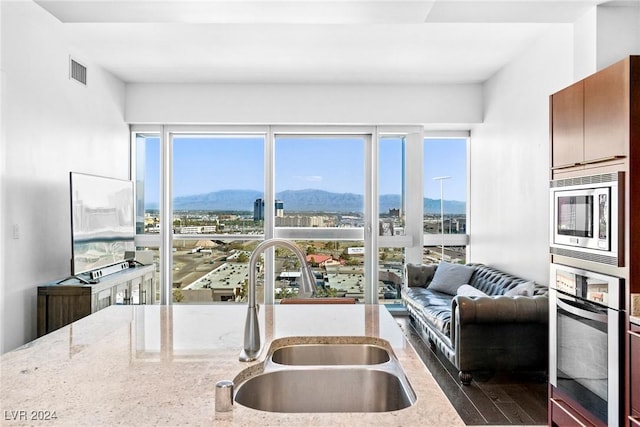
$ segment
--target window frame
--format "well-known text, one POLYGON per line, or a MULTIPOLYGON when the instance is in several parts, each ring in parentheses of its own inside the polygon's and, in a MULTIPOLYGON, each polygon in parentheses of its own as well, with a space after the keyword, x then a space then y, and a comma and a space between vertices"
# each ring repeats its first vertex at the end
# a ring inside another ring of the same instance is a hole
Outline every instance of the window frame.
MULTIPOLYGON (((452 136, 469 138, 469 133, 426 132, 423 127, 414 125, 399 126, 241 125, 131 125, 131 176, 136 178, 136 135, 144 133, 159 135, 161 148, 160 159, 160 234, 136 234, 136 246, 158 247, 160 258, 160 304, 172 305, 172 249, 174 240, 229 238, 223 234, 173 235, 172 222, 173 140, 176 135, 264 135, 264 198, 266 206, 272 206, 275 201, 275 143, 277 137, 363 137, 365 162, 364 228, 325 228, 275 227, 275 214, 272 209, 265 209, 264 235, 233 235, 242 240, 259 240, 277 237, 294 240, 356 240, 365 242, 365 282, 369 284, 365 289, 365 304, 378 304, 377 281, 374 277, 379 267, 379 249, 387 247, 394 248, 403 247, 405 252, 405 263, 421 263, 423 248, 429 242, 422 230, 423 208, 422 197, 411 197, 412 193, 423 195, 423 175, 422 166, 424 139, 429 136, 434 137, 452 136), (405 138, 405 236, 378 236, 379 207, 379 149, 380 139, 386 136, 400 136, 405 138)), ((265 253, 265 304, 274 304, 274 270, 273 249, 265 253)), ((467 220, 467 235, 451 236, 456 245, 466 245, 468 241, 469 223, 467 220)), ((467 141, 467 201, 470 192, 469 177, 469 144, 467 141)), ((469 216, 469 203, 467 203, 467 219, 469 216)), ((437 236, 439 245, 442 240, 437 236)))

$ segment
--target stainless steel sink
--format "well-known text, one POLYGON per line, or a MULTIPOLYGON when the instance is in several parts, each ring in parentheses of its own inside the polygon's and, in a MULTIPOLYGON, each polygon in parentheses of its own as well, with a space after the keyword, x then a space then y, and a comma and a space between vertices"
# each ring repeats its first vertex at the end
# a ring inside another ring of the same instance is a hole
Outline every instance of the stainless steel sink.
POLYGON ((254 368, 249 368, 238 375, 234 381, 236 385, 235 400, 238 404, 254 409, 272 412, 297 413, 356 412, 384 412, 404 409, 414 404, 417 398, 388 342, 357 337, 345 343, 331 343, 325 338, 306 337, 304 342, 296 343, 290 339, 273 344, 258 374, 254 368))
POLYGON ((416 400, 414 393, 402 377, 388 371, 371 368, 315 368, 277 370, 260 374, 252 377, 238 387, 235 398, 237 403, 254 409, 273 412, 299 413, 306 412, 382 412, 398 410, 411 406, 416 400))
POLYGON ((384 348, 379 346, 368 344, 302 344, 298 345, 291 345, 279 348, 274 351, 271 356, 271 360, 276 363, 284 365, 302 365, 306 366, 313 365, 374 365, 389 362, 391 359, 388 351, 384 348))

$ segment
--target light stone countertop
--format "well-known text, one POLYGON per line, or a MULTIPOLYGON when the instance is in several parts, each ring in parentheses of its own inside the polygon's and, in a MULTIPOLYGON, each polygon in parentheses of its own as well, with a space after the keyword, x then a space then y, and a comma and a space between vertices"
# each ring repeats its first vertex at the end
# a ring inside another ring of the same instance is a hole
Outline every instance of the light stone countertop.
POLYGON ((265 345, 258 361, 250 363, 239 362, 238 358, 242 345, 246 305, 214 305, 132 306, 111 306, 1 356, 1 425, 64 425, 68 426, 163 425, 169 426, 230 425, 332 425, 465 426, 462 421, 385 307, 376 305, 284 305, 262 306, 260 310, 260 327, 265 345), (326 413, 287 414, 258 411, 235 404, 232 412, 215 414, 215 383, 221 380, 232 380, 246 368, 263 362, 272 341, 278 338, 295 337, 298 341, 315 336, 331 337, 332 342, 344 341, 348 337, 370 337, 382 339, 390 344, 417 397, 416 403, 409 408, 385 413, 326 413), (56 419, 38 420, 54 414, 56 419))

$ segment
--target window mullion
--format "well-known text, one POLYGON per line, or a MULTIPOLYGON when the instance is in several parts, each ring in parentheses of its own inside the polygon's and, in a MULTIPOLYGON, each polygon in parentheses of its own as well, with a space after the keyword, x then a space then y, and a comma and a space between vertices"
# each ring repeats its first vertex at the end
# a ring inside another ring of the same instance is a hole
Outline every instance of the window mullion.
POLYGON ((173 231, 172 222, 173 208, 172 204, 173 162, 173 135, 167 132, 163 129, 160 135, 161 153, 160 157, 161 161, 161 181, 160 200, 161 204, 160 215, 160 233, 161 237, 160 250, 160 279, 161 285, 160 300, 162 305, 170 305, 173 303, 172 288, 172 272, 173 256, 172 252, 173 242, 173 231))
POLYGON ((423 177, 424 173, 422 165, 423 153, 423 136, 421 132, 411 133, 406 136, 405 152, 405 181, 406 191, 405 208, 406 212, 405 229, 406 235, 411 237, 412 244, 405 249, 405 263, 411 263, 418 264, 422 263, 423 249, 423 220, 424 216, 423 197, 424 192, 423 185, 423 177))
MULTIPOLYGON (((275 218, 275 170, 275 134, 270 126, 265 140, 264 163, 264 169, 265 173, 264 182, 264 201, 265 205, 264 212, 264 232, 265 240, 270 239, 274 237, 275 218)), ((274 304, 275 287, 274 278, 275 274, 274 249, 270 248, 265 251, 264 258, 265 265, 264 284, 264 304, 274 304)))
POLYGON ((378 232, 377 219, 379 218, 378 207, 378 170, 379 136, 376 129, 372 135, 368 135, 365 141, 365 194, 364 198, 365 202, 365 274, 365 304, 378 304, 378 299, 377 285, 378 281, 378 232))

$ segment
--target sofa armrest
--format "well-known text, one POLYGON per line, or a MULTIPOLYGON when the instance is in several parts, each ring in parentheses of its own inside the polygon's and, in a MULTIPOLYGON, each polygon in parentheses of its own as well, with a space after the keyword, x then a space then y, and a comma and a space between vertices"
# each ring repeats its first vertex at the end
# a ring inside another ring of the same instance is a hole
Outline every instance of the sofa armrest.
POLYGON ((457 295, 452 301, 451 338, 454 350, 453 361, 461 373, 461 379, 467 379, 470 372, 480 370, 544 370, 548 364, 548 296, 520 296, 510 297, 501 295, 493 297, 480 297, 474 299, 457 295))
POLYGON ((455 296, 452 302, 452 313, 456 313, 454 318, 462 324, 467 323, 524 322, 533 322, 548 323, 548 297, 544 296, 535 296, 531 297, 523 296, 510 297, 508 296, 480 297, 474 298, 462 296, 455 296))
POLYGON ((464 324, 494 323, 548 323, 548 296, 518 296, 514 297, 502 296, 473 298, 464 296, 455 296, 452 301, 451 334, 452 343, 456 339, 455 335, 464 324))

